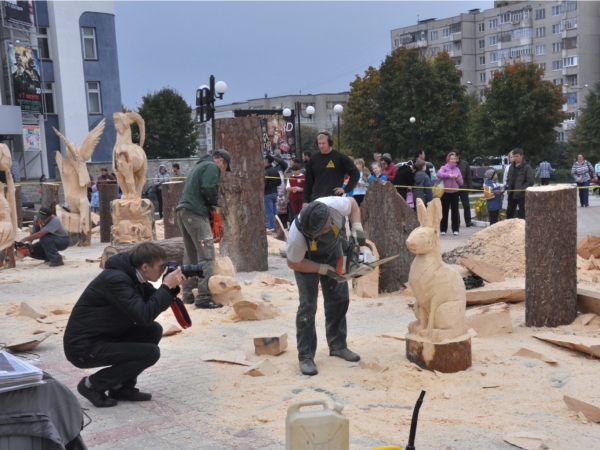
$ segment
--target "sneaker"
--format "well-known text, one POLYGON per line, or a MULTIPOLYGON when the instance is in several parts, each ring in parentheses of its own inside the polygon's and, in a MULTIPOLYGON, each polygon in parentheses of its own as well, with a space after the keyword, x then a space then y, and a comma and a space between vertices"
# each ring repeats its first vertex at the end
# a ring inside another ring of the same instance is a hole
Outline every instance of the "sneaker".
POLYGON ((81 395, 89 401, 96 407, 112 407, 117 405, 119 403, 114 399, 110 398, 103 392, 99 392, 92 388, 88 388, 85 383, 87 377, 84 377, 77 386, 77 390, 79 393, 81 395))
POLYGON ((458 231, 454 231, 453 233, 454 235, 458 235, 460 233, 458 231))
POLYGON ((330 356, 334 356, 339 357, 347 361, 354 362, 356 362, 360 360, 360 356, 357 354, 351 351, 347 348, 343 349, 331 351, 330 352, 330 356))
POLYGON ((61 258, 60 260, 52 261, 50 263, 50 267, 52 267, 63 266, 64 264, 63 260, 61 258))
POLYGON ((305 375, 313 376, 318 374, 318 370, 314 361, 312 358, 309 358, 299 362, 301 372, 305 375))
POLYGON ((148 401, 152 399, 152 394, 148 393, 140 392, 139 389, 127 386, 124 386, 119 389, 115 390, 109 390, 108 397, 111 399, 125 401, 148 401))
POLYGON ((195 303, 195 307, 198 309, 216 309, 221 308, 224 306, 221 304, 216 303, 211 299, 210 299, 200 303, 195 303))
POLYGON ((440 232, 440 235, 444 235, 447 233, 445 232, 440 232))

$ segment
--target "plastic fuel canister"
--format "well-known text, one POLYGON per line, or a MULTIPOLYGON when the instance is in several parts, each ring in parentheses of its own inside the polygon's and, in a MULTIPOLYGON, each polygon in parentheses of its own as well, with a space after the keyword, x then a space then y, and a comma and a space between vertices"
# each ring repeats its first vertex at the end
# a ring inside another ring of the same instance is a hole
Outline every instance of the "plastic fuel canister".
POLYGON ((325 401, 313 401, 292 404, 288 409, 286 421, 286 450, 349 450, 349 419, 341 413, 343 405, 336 402, 332 411, 325 401), (323 406, 318 409, 302 409, 310 406, 323 406))

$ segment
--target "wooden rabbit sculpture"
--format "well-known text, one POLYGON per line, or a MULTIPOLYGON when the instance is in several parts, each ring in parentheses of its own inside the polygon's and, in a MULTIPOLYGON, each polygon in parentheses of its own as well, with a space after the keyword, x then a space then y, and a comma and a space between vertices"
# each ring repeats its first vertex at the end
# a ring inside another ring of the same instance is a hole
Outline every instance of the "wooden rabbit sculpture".
POLYGON ((426 208, 421 199, 417 199, 417 206, 418 219, 421 226, 411 233, 406 242, 408 249, 416 255, 411 267, 409 275, 409 284, 416 298, 414 313, 418 320, 409 324, 409 332, 428 339, 432 342, 440 342, 447 339, 454 339, 467 333, 467 328, 465 322, 466 298, 466 290, 462 279, 459 274, 442 260, 439 239, 439 223, 442 217, 441 201, 435 198, 426 208))

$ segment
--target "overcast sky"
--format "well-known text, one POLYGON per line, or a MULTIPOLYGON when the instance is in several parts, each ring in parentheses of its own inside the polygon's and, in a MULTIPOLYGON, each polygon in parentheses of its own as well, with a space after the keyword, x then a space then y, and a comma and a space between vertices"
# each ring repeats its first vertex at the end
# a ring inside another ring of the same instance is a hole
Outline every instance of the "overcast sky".
POLYGON ((418 15, 420 20, 454 16, 474 8, 488 9, 493 7, 493 1, 395 1, 381 2, 369 1, 343 2, 305 1, 239 2, 115 1, 118 52, 123 103, 134 110, 141 104, 142 96, 168 86, 177 90, 191 106, 195 106, 195 91, 201 84, 208 84, 210 75, 227 83, 228 89, 223 100, 216 104, 224 104, 262 97, 266 92, 270 97, 300 93, 307 94, 346 92, 351 82, 371 65, 378 67, 391 48, 390 30, 416 24, 418 15))

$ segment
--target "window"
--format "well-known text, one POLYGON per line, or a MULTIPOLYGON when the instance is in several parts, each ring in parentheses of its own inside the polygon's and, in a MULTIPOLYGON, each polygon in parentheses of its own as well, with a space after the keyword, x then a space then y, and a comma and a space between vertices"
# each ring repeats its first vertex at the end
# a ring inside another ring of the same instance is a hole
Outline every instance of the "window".
POLYGON ((565 102, 569 105, 578 103, 577 102, 577 94, 575 91, 574 93, 570 93, 566 94, 567 102, 565 102))
POLYGON ((486 74, 485 72, 481 72, 479 75, 479 78, 480 82, 485 82, 486 80, 486 74))
POLYGON ((538 63, 538 67, 545 70, 546 68, 546 64, 545 62, 543 63, 538 63))
POLYGON ((566 5, 566 11, 573 11, 577 9, 577 1, 567 1, 563 3, 567 4, 566 5))
POLYGON ((460 41, 455 41, 454 44, 454 49, 457 50, 462 50, 462 42, 460 41))
POLYGON ((563 20, 561 23, 561 30, 568 30, 577 28, 577 18, 571 18, 573 19, 563 20))
POLYGON ((494 75, 496 71, 494 70, 492 71, 490 71, 490 80, 493 80, 494 79, 494 75))
POLYGON ((342 105, 345 109, 346 105, 346 102, 342 101, 327 101, 326 104, 326 109, 332 109, 338 104, 342 105))
POLYGON ((577 86, 578 84, 578 79, 577 75, 575 75, 567 77, 567 79, 569 86, 577 86))
POLYGON ((556 78, 558 79, 554 79, 553 82, 556 85, 562 85, 563 83, 563 79, 561 78, 556 78))
POLYGON ((539 10, 535 10, 535 20, 545 19, 545 9, 537 9, 539 10))
POLYGON ((483 32, 485 30, 484 23, 479 23, 478 26, 478 30, 479 32, 483 32))
POLYGON ((430 34, 430 40, 437 40, 438 38, 438 32, 436 29, 435 31, 431 31, 430 34))
POLYGON ((552 34, 560 34, 561 32, 561 24, 554 24, 556 25, 552 25, 552 34))
POLYGON ((511 22, 511 13, 509 12, 502 14, 499 15, 499 22, 500 24, 509 23, 511 22))
POLYGON ((528 27, 529 28, 519 28, 513 31, 512 35, 512 39, 518 39, 527 38, 532 36, 532 28, 528 27))
POLYGON ((552 69, 553 71, 562 70, 563 68, 563 60, 559 60, 557 61, 553 61, 552 64, 552 69))
POLYGON ((573 67, 578 65, 578 57, 576 56, 571 56, 563 59, 563 66, 566 67, 573 67))
POLYGON ((439 54, 440 50, 440 47, 439 47, 435 46, 437 47, 432 47, 430 48, 430 52, 432 55, 436 55, 439 54))
POLYGON ((543 45, 536 45, 535 50, 535 54, 538 55, 542 55, 546 54, 546 46, 545 44, 543 45))
POLYGON ((491 54, 490 52, 489 61, 491 63, 493 63, 498 61, 498 52, 492 52, 491 54))
POLYGON ((492 29, 497 28, 498 26, 498 20, 496 17, 495 19, 491 19, 489 22, 489 28, 492 29))
POLYGON ((398 38, 397 37, 394 41, 394 47, 399 47, 401 44, 401 40, 398 38))
POLYGON ((86 82, 87 89, 88 105, 88 110, 89 114, 102 114, 101 102, 100 87, 100 82, 86 82))
POLYGON ((443 51, 445 51, 449 53, 452 51, 452 44, 444 44, 443 47, 443 51))
POLYGON ((37 35, 38 37, 37 41, 38 45, 38 55, 41 60, 51 60, 49 44, 47 33, 47 28, 43 27, 39 27, 37 35))
POLYGON ((562 9, 562 5, 558 5, 560 6, 553 6, 552 9, 552 16, 555 16, 562 15, 563 11, 562 9))
POLYGON ((552 52, 554 53, 561 52, 562 50, 562 42, 558 42, 560 43, 553 43, 552 46, 552 52))
POLYGON ((451 24, 449 28, 451 34, 460 33, 461 31, 461 23, 453 23, 455 24, 451 24))
POLYGON ((485 47, 485 40, 483 39, 478 41, 478 46, 481 50, 482 49, 485 47))
POLYGON ((462 59, 460 56, 458 57, 453 58, 454 61, 456 66, 461 66, 462 64, 462 59))
POLYGON ((557 135, 557 141, 565 141, 565 132, 558 132, 557 135))
POLYGON ((497 36, 491 36, 489 39, 489 45, 492 46, 496 46, 498 42, 497 41, 497 36))
POLYGON ((485 56, 480 56, 479 59, 479 65, 485 65, 485 56))
POLYGON ((449 37, 450 35, 450 30, 449 28, 445 28, 441 31, 443 32, 443 37, 449 37))
POLYGON ((577 48, 577 36, 572 37, 563 39, 563 49, 573 49, 577 48))
POLYGON ((98 60, 97 54, 96 39, 95 28, 89 27, 82 27, 82 32, 84 52, 84 58, 87 60, 98 60))
POLYGON ((536 28, 536 38, 545 37, 546 35, 545 31, 545 27, 539 27, 541 28, 536 28))
POLYGON ((45 82, 43 85, 43 93, 46 110, 46 114, 55 114, 54 102, 53 97, 53 83, 49 83, 45 82))

